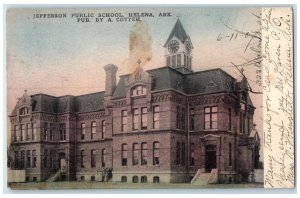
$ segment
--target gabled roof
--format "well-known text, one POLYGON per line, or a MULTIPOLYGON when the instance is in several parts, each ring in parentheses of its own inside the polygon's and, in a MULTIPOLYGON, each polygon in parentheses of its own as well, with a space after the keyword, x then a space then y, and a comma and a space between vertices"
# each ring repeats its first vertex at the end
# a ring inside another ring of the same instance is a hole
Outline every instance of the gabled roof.
POLYGON ((173 28, 173 29, 168 38, 164 46, 165 47, 169 41, 174 37, 172 36, 176 36, 183 44, 188 37, 189 39, 189 37, 186 33, 183 27, 179 18, 178 19, 174 27, 173 28))

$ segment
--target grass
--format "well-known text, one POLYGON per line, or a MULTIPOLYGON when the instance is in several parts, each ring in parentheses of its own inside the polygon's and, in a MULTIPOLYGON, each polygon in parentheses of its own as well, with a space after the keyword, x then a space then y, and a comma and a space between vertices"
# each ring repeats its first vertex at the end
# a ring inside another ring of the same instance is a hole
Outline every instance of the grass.
POLYGON ((33 182, 27 183, 9 183, 7 186, 13 190, 32 190, 36 189, 43 190, 56 189, 54 190, 63 189, 225 189, 240 188, 238 189, 245 188, 262 188, 264 187, 263 183, 251 183, 229 184, 211 184, 203 186, 195 185, 187 183, 169 184, 159 183, 161 184, 154 184, 150 183, 146 184, 121 183, 114 183, 92 182, 37 182, 33 183, 33 182))

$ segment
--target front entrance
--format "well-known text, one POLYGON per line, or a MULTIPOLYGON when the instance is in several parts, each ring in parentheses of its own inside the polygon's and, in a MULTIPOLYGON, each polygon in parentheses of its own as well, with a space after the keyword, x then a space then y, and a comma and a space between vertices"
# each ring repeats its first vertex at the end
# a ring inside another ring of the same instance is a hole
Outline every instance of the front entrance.
POLYGON ((63 170, 61 171, 66 170, 66 166, 67 168, 66 163, 66 158, 65 153, 59 153, 59 166, 60 170, 63 170))
POLYGON ((205 147, 206 151, 205 153, 206 157, 206 162, 205 171, 207 172, 211 172, 211 170, 216 168, 217 167, 216 164, 217 164, 216 161, 216 146, 214 145, 209 145, 205 147))

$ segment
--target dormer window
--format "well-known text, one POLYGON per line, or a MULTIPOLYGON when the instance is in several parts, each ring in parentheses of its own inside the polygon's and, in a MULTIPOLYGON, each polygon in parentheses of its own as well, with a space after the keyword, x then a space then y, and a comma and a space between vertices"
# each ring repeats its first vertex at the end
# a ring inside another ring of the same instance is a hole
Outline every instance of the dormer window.
POLYGON ((141 85, 139 85, 135 87, 132 89, 132 96, 146 95, 146 87, 141 85))
POLYGON ((24 107, 20 109, 20 115, 28 115, 29 113, 29 108, 28 107, 24 107))

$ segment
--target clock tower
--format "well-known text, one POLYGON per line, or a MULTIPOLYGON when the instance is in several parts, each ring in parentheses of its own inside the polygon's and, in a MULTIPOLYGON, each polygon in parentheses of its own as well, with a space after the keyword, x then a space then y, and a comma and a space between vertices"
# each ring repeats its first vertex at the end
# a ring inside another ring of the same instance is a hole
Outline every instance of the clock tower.
POLYGON ((170 67, 174 68, 183 73, 188 73, 192 72, 192 52, 193 46, 189 36, 186 33, 183 27, 179 18, 178 19, 166 42, 164 46, 165 50, 166 66, 170 66, 170 67))

